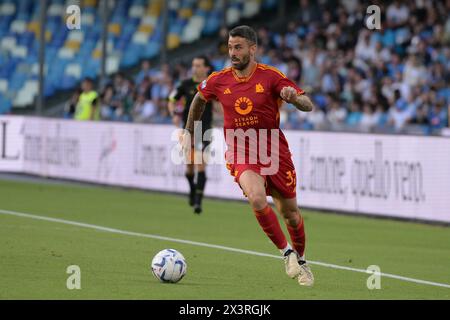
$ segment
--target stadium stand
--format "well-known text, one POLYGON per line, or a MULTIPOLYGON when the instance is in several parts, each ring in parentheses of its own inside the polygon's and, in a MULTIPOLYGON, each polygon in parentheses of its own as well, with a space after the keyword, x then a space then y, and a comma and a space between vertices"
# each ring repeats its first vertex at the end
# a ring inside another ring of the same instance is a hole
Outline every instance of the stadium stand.
MULTIPOLYGON (((381 30, 370 30, 365 27, 365 13, 368 2, 355 0, 315 2, 300 0, 297 18, 286 22, 284 30, 258 29, 260 48, 258 54, 259 61, 276 66, 289 77, 293 79, 311 95, 318 108, 310 114, 297 113, 291 105, 281 110, 281 124, 283 128, 308 130, 324 130, 416 134, 436 134, 449 125, 450 91, 450 17, 442 13, 450 11, 450 2, 422 1, 388 1, 380 3, 383 16, 381 30)), ((36 17, 38 10, 37 3, 25 0, 16 5, 11 1, 1 0, 0 5, 1 22, 0 85, 0 113, 31 103, 37 91, 37 64, 36 17)), ((48 80, 45 87, 45 96, 52 96, 57 90, 72 89, 84 77, 97 77, 100 66, 100 33, 101 25, 96 1, 82 1, 83 22, 87 27, 75 32, 58 27, 65 1, 52 0, 48 12, 46 62, 53 61, 46 69, 48 80)), ((139 121, 169 123, 166 105, 167 96, 173 86, 184 77, 189 76, 188 61, 183 65, 160 66, 156 68, 145 67, 135 79, 129 79, 121 74, 114 76, 110 86, 101 89, 103 120, 139 121), (147 92, 139 98, 138 92, 147 92)), ((141 60, 157 57, 162 33, 160 25, 161 0, 123 0, 114 7, 109 28, 107 74, 112 75, 125 68, 139 64, 141 60)), ((217 34, 226 41, 227 30, 220 30, 221 1, 169 1, 169 33, 167 43, 171 50, 188 43, 193 43, 205 36, 217 34)), ((236 1, 228 1, 227 16, 229 25, 235 24, 243 17, 252 17, 262 9, 276 6, 276 1, 236 1)), ((210 57, 215 70, 228 66, 226 46, 221 45, 210 57)), ((71 116, 69 107, 65 117, 71 116)))
MULTIPOLYGON (((71 0, 50 0, 47 10, 45 72, 47 79, 45 86, 45 97, 49 97, 59 90, 74 89, 84 77, 96 78, 100 71, 101 43, 101 17, 98 0, 75 1, 71 0), (72 4, 78 4, 81 8, 81 30, 70 30, 64 27, 66 15, 65 8, 72 4)), ((38 36, 40 28, 39 21, 40 1, 26 0, 0 0, 0 114, 10 112, 12 107, 18 108, 33 104, 38 91, 38 36)), ((138 64, 141 59, 155 57, 159 53, 162 34, 161 13, 163 0, 122 0, 108 2, 113 6, 108 29, 108 59, 106 65, 107 74, 112 74, 122 69, 138 64)), ((220 17, 223 10, 221 1, 203 0, 199 1, 183 0, 181 1, 169 1, 169 16, 168 47, 174 49, 185 43, 191 43, 203 36, 215 34, 220 28, 220 17)), ((266 0, 255 0, 249 1, 234 0, 228 1, 227 16, 239 20, 241 16, 250 17, 258 13, 261 7, 274 6, 276 1, 266 0)))

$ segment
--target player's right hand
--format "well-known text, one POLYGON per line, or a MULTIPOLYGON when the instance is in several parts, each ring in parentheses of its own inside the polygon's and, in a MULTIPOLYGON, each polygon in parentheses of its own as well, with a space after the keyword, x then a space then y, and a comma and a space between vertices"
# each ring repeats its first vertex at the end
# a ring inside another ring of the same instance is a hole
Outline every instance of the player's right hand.
POLYGON ((295 100, 297 96, 297 90, 294 88, 290 86, 286 86, 288 87, 283 87, 280 93, 280 96, 284 101, 288 103, 292 103, 296 101, 295 100))

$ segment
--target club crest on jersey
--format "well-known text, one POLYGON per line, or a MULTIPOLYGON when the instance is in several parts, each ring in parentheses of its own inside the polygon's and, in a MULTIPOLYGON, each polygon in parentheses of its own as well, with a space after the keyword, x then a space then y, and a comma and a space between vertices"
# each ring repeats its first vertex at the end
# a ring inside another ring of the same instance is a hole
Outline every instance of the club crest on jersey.
POLYGON ((228 88, 222 93, 225 94, 231 94, 231 90, 228 88))
POLYGON ((255 89, 256 93, 262 93, 264 92, 264 88, 261 83, 257 83, 259 84, 256 84, 256 88, 255 89))
POLYGON ((246 115, 250 113, 251 112, 253 108, 253 104, 251 100, 249 98, 245 97, 241 97, 237 99, 235 103, 235 111, 240 114, 242 115, 246 115))
POLYGON ((201 89, 204 89, 206 87, 207 81, 205 80, 203 80, 201 84, 201 89))

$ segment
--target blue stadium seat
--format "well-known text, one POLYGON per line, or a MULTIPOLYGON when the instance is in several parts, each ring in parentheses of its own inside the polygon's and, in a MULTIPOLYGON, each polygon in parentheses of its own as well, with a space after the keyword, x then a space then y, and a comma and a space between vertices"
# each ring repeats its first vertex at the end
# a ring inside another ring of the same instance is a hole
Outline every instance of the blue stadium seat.
POLYGON ((53 95, 54 95, 55 91, 53 84, 48 81, 46 81, 44 85, 44 96, 47 98, 53 95))
POLYGON ((5 97, 3 97, 0 93, 0 114, 5 114, 10 112, 12 107, 12 103, 11 100, 10 100, 5 97))
MULTIPOLYGON (((98 57, 97 44, 101 38, 102 30, 101 12, 97 6, 86 5, 84 1, 80 1, 83 17, 89 16, 88 21, 92 21, 92 25, 83 25, 83 37, 78 50, 76 40, 67 41, 70 31, 65 27, 64 16, 57 14, 57 10, 47 17, 46 29, 50 36, 46 45, 45 61, 48 66, 48 73, 44 91, 46 97, 53 95, 59 89, 65 90, 78 85, 73 77, 64 74, 67 63, 76 63, 82 65, 81 76, 96 78, 100 69, 100 61, 92 56, 98 57), (58 54, 62 48, 67 48, 70 57, 70 50, 75 50, 75 57, 68 59, 58 59, 58 54)), ((114 55, 120 57, 120 68, 135 66, 142 58, 154 58, 159 54, 162 37, 162 15, 157 13, 154 0, 121 0, 116 2, 111 14, 110 28, 113 23, 120 24, 120 29, 113 26, 115 32, 109 34, 108 39, 113 45, 114 55), (136 10, 129 10, 134 6, 141 6, 143 10, 142 14, 158 18, 155 24, 150 18, 152 28, 142 26, 141 22, 143 18, 136 10), (133 43, 133 37, 138 32, 148 33, 148 41, 139 43, 133 43)), ((38 62, 39 48, 39 41, 37 33, 39 13, 41 5, 39 1, 29 0, 0 0, 0 4, 7 3, 14 4, 15 13, 0 16, 0 41, 6 37, 10 37, 16 39, 14 45, 26 48, 27 56, 21 58, 13 57, 9 54, 0 54, 0 78, 8 79, 11 90, 15 92, 21 90, 26 80, 37 78, 35 66, 38 62), (24 23, 14 23, 14 31, 26 27, 26 32, 17 33, 10 31, 11 26, 16 20, 24 23), (30 70, 29 74, 19 73, 17 67, 20 63, 20 70, 30 70), (30 72, 34 68, 34 75, 30 72)), ((219 30, 223 9, 219 3, 213 1, 210 9, 208 3, 195 0, 181 0, 171 4, 172 8, 169 13, 169 33, 181 38, 192 16, 203 17, 205 22, 202 26, 201 35, 212 35, 219 30)), ((68 0, 48 0, 49 6, 59 5, 64 8, 68 4, 68 0)), ((240 7, 244 6, 242 1, 229 0, 229 5, 240 7)), ((262 0, 265 6, 275 5, 276 1, 262 0)), ((6 98, 2 98, 2 106, 11 106, 11 99, 6 102, 6 98)))
POLYGON ((155 57, 159 53, 160 45, 159 43, 151 41, 145 47, 145 58, 151 58, 155 57))
POLYGON ((77 80, 77 79, 72 76, 70 76, 64 75, 61 80, 60 88, 64 90, 68 90, 73 88, 76 86, 77 80))
POLYGON ((205 24, 205 26, 203 30, 203 34, 207 36, 211 35, 217 32, 220 28, 221 22, 220 14, 219 12, 219 16, 215 13, 209 16, 205 24))
POLYGON ((9 81, 8 90, 13 91, 19 91, 19 90, 24 84, 27 78, 27 75, 22 73, 15 73, 11 78, 9 81))

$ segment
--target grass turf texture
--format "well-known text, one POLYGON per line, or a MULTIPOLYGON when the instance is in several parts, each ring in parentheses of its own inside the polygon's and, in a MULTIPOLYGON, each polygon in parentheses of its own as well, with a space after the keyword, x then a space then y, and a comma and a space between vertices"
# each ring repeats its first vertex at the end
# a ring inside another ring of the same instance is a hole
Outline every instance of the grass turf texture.
MULTIPOLYGON (((0 299, 450 299, 450 289, 408 282, 382 277, 380 290, 369 290, 366 286, 367 274, 312 265, 317 284, 312 288, 301 287, 285 275, 283 260, 172 242, 117 234, 58 223, 0 214, 0 299), (155 279, 148 268, 153 255, 165 248, 176 248, 186 257, 188 268, 186 277, 179 284, 164 284, 155 279), (70 265, 78 265, 81 269, 81 290, 68 290, 66 268, 70 265)), ((194 215, 185 197, 180 196, 121 189, 21 182, 0 181, 0 209, 52 217, 130 231, 196 241, 273 254, 278 252, 259 227, 247 203, 205 199, 203 215, 194 215)), ((382 272, 442 283, 450 284, 450 232, 448 227, 425 225, 413 223, 327 214, 304 210, 307 236, 307 257, 312 260, 363 269, 371 265, 379 265, 382 272)))

